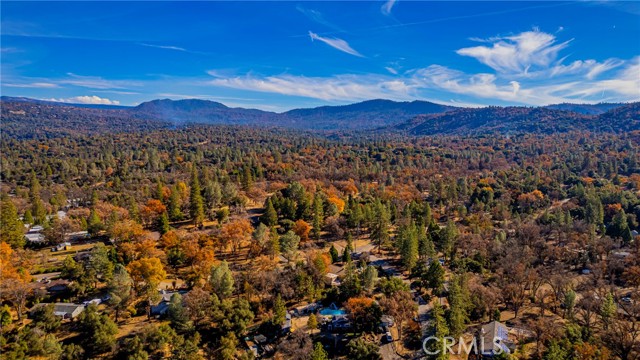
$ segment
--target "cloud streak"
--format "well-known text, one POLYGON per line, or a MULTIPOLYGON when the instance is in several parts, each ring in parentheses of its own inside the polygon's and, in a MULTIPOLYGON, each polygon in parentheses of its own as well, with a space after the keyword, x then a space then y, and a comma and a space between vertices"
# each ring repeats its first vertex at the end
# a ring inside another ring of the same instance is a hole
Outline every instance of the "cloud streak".
POLYGON ((382 13, 387 16, 391 14, 392 9, 394 6, 397 0, 388 0, 382 5, 381 10, 382 13))
POLYGON ((34 82, 30 83, 6 83, 2 85, 4 86, 16 88, 38 88, 45 89, 56 88, 60 87, 56 84, 47 82, 34 82))
POLYGON ((319 24, 323 25, 339 32, 344 32, 341 28, 325 19, 322 13, 316 10, 306 8, 298 4, 295 9, 304 15, 311 20, 319 24))
POLYGON ((170 50, 185 52, 189 51, 188 50, 184 48, 175 46, 165 45, 157 45, 145 43, 138 43, 142 46, 154 48, 170 50))
POLYGON ((62 84, 101 90, 114 89, 127 89, 131 87, 138 87, 142 85, 139 81, 119 80, 110 80, 94 76, 84 76, 71 73, 67 73, 68 77, 60 80, 57 83, 62 84))
POLYGON ((312 41, 317 40, 322 42, 338 50, 354 56, 361 57, 365 57, 357 51, 352 48, 345 40, 337 38, 329 38, 320 36, 317 34, 309 31, 309 35, 312 41))

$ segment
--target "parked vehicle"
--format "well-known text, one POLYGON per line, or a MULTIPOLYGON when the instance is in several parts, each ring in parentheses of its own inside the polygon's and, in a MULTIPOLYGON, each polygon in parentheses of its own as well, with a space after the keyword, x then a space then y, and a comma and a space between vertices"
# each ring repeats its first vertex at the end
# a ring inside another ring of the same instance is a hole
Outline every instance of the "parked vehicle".
POLYGON ((393 337, 390 331, 387 331, 383 337, 383 340, 388 343, 393 342, 393 337))

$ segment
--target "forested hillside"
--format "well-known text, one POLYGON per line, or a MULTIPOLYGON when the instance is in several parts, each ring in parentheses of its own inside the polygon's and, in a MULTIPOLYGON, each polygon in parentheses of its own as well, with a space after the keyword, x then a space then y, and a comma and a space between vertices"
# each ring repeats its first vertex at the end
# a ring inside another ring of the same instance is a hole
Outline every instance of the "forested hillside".
MULTIPOLYGON (((4 135, 16 138, 32 138, 57 137, 72 134, 90 135, 111 132, 127 132, 182 127, 195 124, 259 126, 265 128, 284 128, 336 134, 347 132, 357 132, 364 134, 397 132, 414 135, 429 135, 448 134, 465 135, 496 132, 504 134, 572 132, 576 131, 615 132, 637 130, 640 117, 637 103, 623 104, 575 105, 584 107, 611 110, 596 115, 544 107, 510 107, 456 108, 422 101, 400 102, 385 100, 374 100, 343 106, 326 106, 308 109, 297 109, 281 113, 268 112, 254 109, 232 108, 216 102, 196 99, 182 100, 155 100, 132 107, 94 106, 65 104, 27 99, 4 97, 1 104, 4 135)), ((562 109, 572 109, 566 105, 562 109)))
POLYGON ((629 131, 640 130, 640 103, 624 104, 599 115, 587 115, 579 113, 540 107, 536 108, 526 107, 490 107, 478 109, 461 109, 441 114, 425 115, 420 115, 409 121, 392 128, 396 130, 400 130, 412 135, 425 135, 452 134, 465 135, 494 133, 509 134, 534 133, 548 134, 553 133, 562 133, 575 131, 610 132, 615 133, 629 131))
MULTIPOLYGON (((285 359, 378 359, 398 353, 406 357, 421 354, 423 334, 440 333, 469 337, 494 320, 508 326, 518 358, 545 359, 633 359, 640 354, 638 318, 640 314, 639 218, 640 214, 640 132, 611 133, 569 132, 547 134, 543 131, 519 135, 410 137, 399 135, 342 136, 339 141, 291 130, 220 126, 188 126, 177 129, 154 129, 141 126, 145 131, 92 135, 68 132, 65 137, 29 139, 2 136, 0 156, 2 171, 0 236, 2 352, 6 358, 115 359, 225 359, 258 357, 285 359)), ((538 114, 532 109, 521 117, 538 114)))

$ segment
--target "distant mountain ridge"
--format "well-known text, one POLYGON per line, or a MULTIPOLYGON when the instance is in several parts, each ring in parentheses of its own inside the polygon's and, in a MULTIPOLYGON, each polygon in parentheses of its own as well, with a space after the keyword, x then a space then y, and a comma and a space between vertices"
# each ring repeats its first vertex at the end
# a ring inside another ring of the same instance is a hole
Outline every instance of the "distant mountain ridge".
POLYGON ((152 100, 133 107, 105 105, 70 104, 23 98, 4 97, 0 99, 3 134, 11 137, 26 138, 45 136, 64 136, 75 133, 90 134, 168 128, 190 124, 237 125, 278 127, 316 131, 330 131, 399 132, 412 135, 469 134, 496 132, 562 132, 576 130, 607 131, 625 131, 638 129, 639 103, 621 104, 560 104, 541 107, 508 107, 460 108, 423 101, 399 102, 381 99, 370 100, 348 105, 295 109, 281 113, 252 109, 232 108, 218 102, 198 99, 173 100, 167 99, 152 100))
POLYGON ((162 99, 142 103, 135 107, 128 110, 140 117, 147 117, 167 121, 176 125, 182 125, 188 123, 220 124, 243 125, 258 123, 272 124, 277 114, 255 109, 231 108, 221 103, 209 100, 193 99, 176 100, 162 99))
POLYGON ((640 130, 640 102, 621 105, 599 115, 590 115, 574 112, 541 107, 534 108, 528 107, 490 107, 475 109, 464 108, 441 114, 419 115, 408 121, 398 125, 393 126, 391 130, 396 130, 412 135, 428 135, 445 134, 468 135, 492 133, 553 133, 574 131, 616 132, 640 130))
POLYGON ((315 124, 314 129, 329 130, 341 129, 345 130, 370 129, 399 123, 420 114, 428 114, 443 113, 456 108, 424 101, 398 102, 381 99, 376 99, 347 105, 335 106, 323 106, 314 108, 294 109, 281 114, 283 119, 282 124, 287 124, 294 128, 296 124, 315 124))
POLYGON ((588 115, 598 115, 604 113, 608 111, 625 105, 624 103, 609 103, 587 104, 581 104, 563 103, 559 104, 548 105, 544 107, 546 108, 558 110, 569 111, 583 114, 588 115))

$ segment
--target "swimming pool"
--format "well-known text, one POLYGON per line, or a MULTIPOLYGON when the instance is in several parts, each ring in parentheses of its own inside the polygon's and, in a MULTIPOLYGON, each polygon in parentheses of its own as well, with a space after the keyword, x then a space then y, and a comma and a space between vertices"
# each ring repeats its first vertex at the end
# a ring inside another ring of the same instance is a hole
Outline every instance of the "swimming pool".
POLYGON ((346 311, 345 310, 337 309, 326 308, 319 311, 320 315, 329 316, 334 316, 345 315, 346 313, 346 311))

